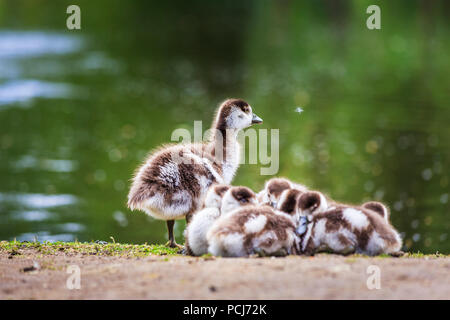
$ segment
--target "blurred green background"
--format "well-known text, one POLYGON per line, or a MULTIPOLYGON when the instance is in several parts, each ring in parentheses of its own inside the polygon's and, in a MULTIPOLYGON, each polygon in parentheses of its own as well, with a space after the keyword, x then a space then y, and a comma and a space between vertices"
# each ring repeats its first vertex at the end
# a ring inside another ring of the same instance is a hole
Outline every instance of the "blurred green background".
MULTIPOLYGON (((450 58, 449 1, 255 1, 98 1, 0 0, 0 239, 81 241, 100 240, 139 243, 166 242, 166 224, 125 208, 131 174, 153 147, 169 141, 173 130, 180 127, 192 130, 195 119, 209 125, 216 106, 226 97, 240 97, 248 101, 264 120, 263 128, 280 128, 280 175, 323 191, 336 200, 357 203, 370 199, 381 200, 391 207, 393 224, 402 233, 406 250, 449 253, 450 58), (77 3, 81 9, 81 31, 66 29, 66 7, 77 3), (381 30, 368 30, 366 9, 371 3, 381 6, 381 30), (305 110, 301 114, 294 112, 298 106, 305 110)), ((234 182, 259 190, 268 176, 259 175, 260 164, 240 166, 234 182)), ((185 222, 176 222, 176 234, 180 243, 185 222)))

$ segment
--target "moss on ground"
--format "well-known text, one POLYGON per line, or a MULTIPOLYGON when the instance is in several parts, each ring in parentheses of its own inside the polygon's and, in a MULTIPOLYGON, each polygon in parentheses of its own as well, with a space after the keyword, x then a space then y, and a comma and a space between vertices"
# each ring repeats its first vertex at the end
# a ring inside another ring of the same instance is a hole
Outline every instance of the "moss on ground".
MULTIPOLYGON (((29 250, 34 250, 40 254, 45 255, 53 255, 58 253, 90 255, 107 256, 132 257, 159 256, 172 256, 179 255, 179 249, 166 247, 165 245, 131 244, 123 244, 112 242, 102 242, 100 243, 94 242, 39 242, 0 241, 0 253, 6 253, 13 256, 19 256, 29 250)), ((439 253, 431 254, 418 253, 406 253, 400 258, 420 258, 424 259, 447 258, 449 255, 439 253)), ((357 254, 346 256, 346 260, 351 263, 358 258, 368 258, 368 256, 357 254)), ((200 257, 206 260, 215 259, 209 253, 200 257)), ((382 255, 376 257, 379 258, 391 258, 391 255, 382 255)))
POLYGON ((421 253, 420 251, 416 253, 407 253, 401 258, 432 258, 430 259, 437 258, 448 258, 450 255, 437 252, 434 254, 427 254, 421 253))
POLYGON ((163 245, 153 245, 143 244, 139 245, 131 244, 110 243, 82 242, 31 242, 9 241, 0 241, 0 252, 5 252, 11 255, 19 255, 28 249, 34 250, 43 255, 51 255, 59 253, 68 253, 88 255, 111 256, 136 257, 143 257, 153 255, 163 256, 166 255, 177 255, 179 250, 178 248, 170 248, 163 245))

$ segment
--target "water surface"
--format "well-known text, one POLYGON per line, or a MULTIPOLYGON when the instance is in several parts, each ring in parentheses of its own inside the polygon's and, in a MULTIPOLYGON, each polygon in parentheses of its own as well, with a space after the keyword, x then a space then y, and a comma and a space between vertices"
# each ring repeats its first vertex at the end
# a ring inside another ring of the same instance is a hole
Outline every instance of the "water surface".
MULTIPOLYGON (((137 212, 130 212, 125 205, 131 175, 150 149, 169 141, 173 130, 179 127, 193 129, 194 120, 203 120, 205 130, 218 103, 228 97, 243 97, 265 121, 261 128, 280 128, 280 174, 320 190, 338 200, 357 204, 370 199, 383 201, 391 207, 392 221, 405 238, 405 249, 449 253, 449 182, 450 118, 449 97, 450 78, 448 2, 382 1, 382 31, 370 31, 365 26, 367 1, 286 1, 272 2, 258 1, 219 3, 198 1, 167 4, 143 1, 79 1, 82 12, 82 31, 65 30, 65 10, 69 3, 50 1, 0 1, 0 239, 81 241, 100 240, 140 243, 165 242, 165 224, 137 212)), ((269 177, 259 175, 260 164, 240 167, 235 182, 258 190, 269 177)), ((180 240, 184 224, 177 222, 175 231, 180 240)))

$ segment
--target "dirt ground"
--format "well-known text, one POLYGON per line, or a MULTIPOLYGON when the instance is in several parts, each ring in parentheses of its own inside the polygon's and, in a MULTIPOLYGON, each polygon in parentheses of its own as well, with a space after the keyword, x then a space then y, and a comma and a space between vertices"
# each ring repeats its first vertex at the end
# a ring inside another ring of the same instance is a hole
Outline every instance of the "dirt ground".
POLYGON ((134 258, 58 253, 51 255, 41 255, 31 249, 22 251, 20 255, 12 255, 4 252, 0 252, 0 299, 450 299, 450 257, 427 258, 372 258, 351 256, 347 257, 323 254, 312 257, 291 256, 283 258, 201 258, 178 256, 152 256, 141 258, 134 258), (69 265, 78 265, 80 272, 81 288, 69 290, 66 285, 68 279, 72 274, 66 273, 69 265), (379 267, 381 288, 369 290, 366 281, 373 273, 371 265, 379 267))

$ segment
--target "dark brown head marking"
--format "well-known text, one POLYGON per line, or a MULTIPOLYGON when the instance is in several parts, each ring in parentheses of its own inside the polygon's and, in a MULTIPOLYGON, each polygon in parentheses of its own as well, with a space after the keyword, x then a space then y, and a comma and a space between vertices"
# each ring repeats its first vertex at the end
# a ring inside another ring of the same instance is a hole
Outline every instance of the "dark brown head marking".
POLYGON ((217 112, 217 113, 213 127, 218 130, 226 130, 227 128, 227 122, 226 120, 231 113, 233 107, 239 108, 243 111, 245 112, 249 112, 250 111, 249 104, 243 100, 241 99, 227 99, 222 103, 217 112))
POLYGON ((305 210, 310 210, 311 213, 313 211, 320 206, 321 202, 321 198, 319 193, 318 192, 310 191, 311 192, 306 192, 301 195, 299 199, 299 207, 302 211, 305 210))
POLYGON ((280 210, 291 215, 295 214, 295 213, 297 206, 297 202, 301 192, 295 189, 291 189, 284 192, 287 194, 285 194, 283 199, 282 200, 281 207, 278 209, 280 210))
POLYGON ((267 186, 268 193, 271 194, 272 194, 278 197, 284 190, 292 188, 289 182, 287 180, 279 178, 275 178, 270 180, 267 186))
POLYGON ((250 108, 248 103, 241 99, 229 99, 231 105, 241 109, 242 111, 246 113, 250 112, 250 108))
POLYGON ((375 212, 385 219, 388 219, 389 217, 389 212, 386 206, 379 202, 371 201, 363 204, 362 207, 373 211, 375 212))
POLYGON ((221 197, 223 196, 226 191, 230 188, 230 186, 224 185, 216 185, 214 188, 214 189, 216 193, 217 194, 221 197))
POLYGON ((242 187, 233 187, 231 190, 231 192, 234 198, 236 199, 241 203, 246 204, 244 203, 249 203, 251 198, 256 197, 255 193, 250 189, 246 187, 240 186, 242 187))

